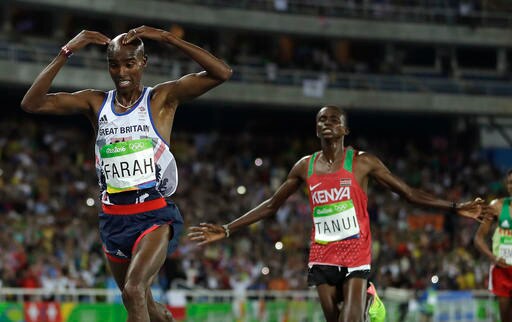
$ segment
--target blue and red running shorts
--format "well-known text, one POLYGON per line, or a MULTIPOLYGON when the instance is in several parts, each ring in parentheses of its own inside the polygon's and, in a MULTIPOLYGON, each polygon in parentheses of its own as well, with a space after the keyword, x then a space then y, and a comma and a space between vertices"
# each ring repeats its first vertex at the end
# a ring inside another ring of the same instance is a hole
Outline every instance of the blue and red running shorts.
MULTIPOLYGON (((100 212, 99 217, 99 226, 103 249, 108 259, 115 262, 126 262, 130 261, 133 252, 142 238, 147 234, 156 229, 164 225, 170 225, 172 229, 172 236, 169 242, 168 251, 169 254, 175 251, 178 245, 178 241, 183 230, 183 220, 179 210, 173 202, 169 201, 165 201, 160 208, 137 213, 110 213, 100 212)), ((125 204, 121 207, 128 207, 125 204)))

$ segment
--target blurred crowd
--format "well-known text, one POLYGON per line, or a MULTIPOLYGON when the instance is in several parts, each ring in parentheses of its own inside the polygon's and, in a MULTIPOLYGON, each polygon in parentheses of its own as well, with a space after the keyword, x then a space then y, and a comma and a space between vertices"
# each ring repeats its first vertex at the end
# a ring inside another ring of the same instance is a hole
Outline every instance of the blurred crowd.
MULTIPOLYGON (((14 117, 0 120, 0 228, 0 286, 55 289, 110 287, 114 284, 106 268, 97 228, 98 193, 92 148, 92 132, 67 121, 14 117)), ((181 210, 187 227, 204 222, 226 223, 268 198, 285 178, 289 170, 299 158, 319 149, 315 135, 291 136, 283 129, 281 135, 247 132, 226 134, 211 130, 207 132, 179 132, 172 138, 171 147, 178 161, 179 187, 173 198, 181 210)), ((431 286, 432 277, 437 275, 439 289, 472 289, 485 287, 489 263, 471 244, 478 223, 451 214, 415 207, 370 182, 368 211, 371 219, 373 238, 373 272, 371 278, 379 288, 394 287, 421 289, 431 286)), ((168 257, 155 285, 163 289, 176 288, 306 290, 307 258, 311 225, 310 211, 305 190, 290 198, 274 217, 235 233, 229 239, 205 248, 199 248, 183 235, 178 250, 168 257)), ((479 152, 476 138, 466 133, 455 133, 449 137, 430 136, 419 139, 414 136, 391 136, 370 138, 362 136, 364 129, 353 129, 346 143, 375 154, 397 175, 410 184, 450 200, 468 200, 478 195, 488 199, 503 194, 502 173, 494 168, 479 152)))
MULTIPOLYGON (((97 228, 98 192, 92 147, 92 133, 88 128, 52 118, 27 118, 15 116, 0 119, 0 228, 0 287, 44 288, 50 290, 114 286, 106 267, 97 228)), ((177 158, 180 182, 174 198, 188 226, 206 222, 226 223, 268 198, 284 179, 292 166, 299 158, 320 148, 314 135, 289 136, 286 121, 279 122, 283 133, 266 134, 243 131, 229 134, 214 131, 179 131, 172 137, 171 148, 177 158)), ((373 236, 373 272, 371 278, 379 288, 394 287, 424 290, 434 279, 439 289, 464 289, 485 288, 489 263, 471 244, 478 224, 446 213, 415 207, 371 183, 368 208, 371 219, 373 236)), ((162 289, 176 288, 306 290, 307 258, 311 226, 310 211, 305 190, 291 197, 273 218, 236 233, 229 240, 204 248, 198 248, 183 235, 178 251, 168 257, 156 283, 162 289)), ((259 68, 265 71, 262 75, 243 74, 279 83, 279 69, 292 70, 285 75, 293 78, 295 69, 317 74, 335 72, 362 74, 401 74, 404 65, 421 66, 436 76, 448 78, 458 74, 452 65, 456 59, 451 52, 440 55, 440 68, 436 67, 436 44, 423 47, 401 44, 390 50, 390 44, 357 40, 323 39, 292 35, 270 35, 255 31, 211 30, 167 24, 164 29, 203 47, 241 69, 259 68)), ((468 200, 480 195, 487 200, 505 193, 502 183, 503 173, 494 168, 479 149, 477 137, 464 132, 441 136, 404 135, 367 137, 356 134, 366 129, 354 129, 346 143, 379 156, 393 172, 410 184, 450 200, 468 200)), ((358 0, 336 1, 280 0, 256 1, 180 0, 180 2, 245 7, 258 6, 277 11, 315 15, 324 23, 322 16, 337 15, 358 17, 474 24, 482 23, 471 15, 485 9, 477 0, 358 0)), ((45 12, 23 7, 5 9, 0 40, 0 48, 8 48, 13 43, 45 49, 55 55, 61 46, 84 28, 98 30, 110 36, 138 25, 139 21, 113 17, 94 18, 73 12, 45 12)), ((149 71, 172 72, 171 78, 192 71, 178 52, 148 40, 149 71)), ((102 48, 91 46, 69 60, 69 65, 78 64, 87 57, 97 58, 88 67, 106 68, 102 48)), ((488 77, 497 78, 508 74, 506 67, 488 77)), ((490 59, 489 70, 502 65, 490 59)), ((475 62, 486 61, 473 53, 475 62)), ((23 53, 30 62, 29 51, 23 53)))
MULTIPOLYGON (((279 69, 298 69, 306 71, 387 74, 398 74, 407 73, 407 67, 421 67, 422 72, 430 76, 454 76, 451 69, 462 68, 478 69, 483 67, 488 73, 496 69, 507 62, 496 62, 496 54, 492 49, 482 57, 482 51, 463 51, 464 58, 461 62, 455 49, 437 44, 423 44, 387 42, 379 42, 366 39, 328 38, 321 38, 305 34, 271 33, 260 30, 207 29, 191 25, 172 23, 155 23, 151 26, 159 27, 202 47, 225 60, 232 65, 240 65, 247 68, 256 67, 265 68, 269 80, 273 80, 279 69), (473 65, 466 66, 468 60, 472 60, 473 65)), ((111 37, 148 22, 134 18, 130 20, 122 17, 100 17, 92 18, 80 12, 59 12, 38 10, 14 6, 5 8, 5 21, 0 27, 0 46, 5 39, 12 43, 22 43, 34 48, 50 50, 52 54, 56 54, 61 46, 67 42, 83 29, 99 31, 111 37)), ((360 6, 372 8, 400 6, 416 8, 425 15, 425 8, 445 13, 460 7, 460 12, 471 12, 481 7, 481 1, 473 0, 386 0, 336 1, 282 0, 292 6, 330 8, 360 6)), ((176 60, 190 62, 180 52, 159 43, 146 41, 146 46, 149 57, 149 68, 156 66, 153 71, 175 69, 180 73, 176 60)), ((209 4, 219 6, 241 6, 272 5, 274 0, 244 1, 200 0, 179 0, 188 3, 209 4)), ((78 65, 83 64, 82 60, 92 57, 104 62, 105 54, 102 47, 90 45, 80 51, 85 54, 76 55, 69 63, 78 65)), ((321 20, 320 24, 329 27, 328 21, 321 20)), ((303 13, 314 16, 315 12, 310 10, 303 13)), ((29 59, 30 53, 26 50, 24 59, 29 59)), ((413 16, 413 13, 401 13, 405 16, 413 16)), ((395 22, 397 17, 391 17, 395 22)))
POLYGON ((182 3, 220 7, 242 8, 249 10, 258 10, 292 14, 310 15, 322 18, 329 17, 337 17, 391 21, 423 22, 440 24, 459 25, 474 27, 484 25, 502 25, 510 20, 503 11, 511 9, 510 4, 499 0, 362 0, 264 0, 238 1, 214 0, 177 0, 182 3))
MULTIPOLYGON (((282 86, 300 86, 305 96, 324 96, 327 89, 342 88, 358 90, 374 90, 404 92, 447 93, 460 93, 476 95, 511 96, 512 92, 508 54, 489 49, 483 50, 463 49, 459 51, 433 45, 426 46, 378 43, 367 43, 355 40, 339 39, 333 40, 306 38, 290 35, 267 35, 259 33, 209 31, 197 31, 177 25, 163 26, 175 35, 198 45, 226 61, 234 70, 232 82, 276 84, 282 86)), ((0 32, 0 51, 19 62, 34 62, 45 64, 53 59, 61 45, 71 39, 86 26, 92 30, 98 30, 110 36, 129 29, 128 25, 119 32, 93 25, 72 25, 62 36, 52 37, 46 35, 28 36, 40 27, 31 20, 12 21, 14 26, 10 31, 0 32)), ((185 74, 199 71, 199 66, 179 51, 154 41, 145 41, 146 53, 149 58, 146 70, 150 74, 168 77, 175 79, 185 74)), ((82 49, 68 61, 67 66, 106 71, 105 47, 91 45, 82 49)))

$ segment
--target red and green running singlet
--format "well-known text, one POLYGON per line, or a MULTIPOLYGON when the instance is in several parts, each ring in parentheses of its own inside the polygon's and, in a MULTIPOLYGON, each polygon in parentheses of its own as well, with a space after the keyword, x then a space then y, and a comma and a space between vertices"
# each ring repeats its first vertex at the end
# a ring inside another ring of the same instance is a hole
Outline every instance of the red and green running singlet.
POLYGON ((492 242, 492 249, 495 256, 503 258, 507 264, 512 265, 512 217, 510 211, 510 206, 512 198, 503 198, 503 205, 500 214, 498 218, 498 225, 493 235, 492 242))
POLYGON ((369 219, 367 208, 367 196, 357 182, 353 173, 356 151, 349 146, 345 151, 343 165, 337 172, 325 174, 316 174, 315 169, 318 153, 314 153, 310 159, 307 182, 313 222, 309 260, 309 266, 316 265, 333 265, 351 268, 370 269, 371 259, 371 237, 369 219))

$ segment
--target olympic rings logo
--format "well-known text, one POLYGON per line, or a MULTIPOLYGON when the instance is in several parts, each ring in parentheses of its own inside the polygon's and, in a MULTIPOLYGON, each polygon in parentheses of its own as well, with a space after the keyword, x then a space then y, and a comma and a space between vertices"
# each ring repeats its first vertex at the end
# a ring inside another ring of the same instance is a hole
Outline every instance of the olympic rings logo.
POLYGON ((129 145, 130 149, 135 151, 144 149, 145 147, 144 143, 142 142, 136 142, 134 143, 130 143, 129 145))

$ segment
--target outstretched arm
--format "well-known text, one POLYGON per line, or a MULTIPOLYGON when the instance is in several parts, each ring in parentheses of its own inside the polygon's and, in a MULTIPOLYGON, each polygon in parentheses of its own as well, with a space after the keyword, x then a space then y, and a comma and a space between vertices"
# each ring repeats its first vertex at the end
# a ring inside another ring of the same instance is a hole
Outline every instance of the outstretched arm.
POLYGON ((207 244, 228 237, 232 232, 275 214, 280 207, 287 199, 293 193, 298 189, 303 181, 303 175, 307 170, 307 164, 308 158, 304 158, 297 162, 290 172, 285 182, 279 187, 271 198, 266 200, 259 205, 233 221, 227 224, 222 226, 215 224, 202 223, 198 226, 191 227, 188 236, 192 241, 197 241, 199 245, 207 244))
POLYGON ((481 211, 481 209, 484 201, 478 198, 471 202, 459 203, 438 198, 435 196, 422 190, 411 187, 402 180, 393 174, 378 158, 370 154, 363 154, 359 158, 368 169, 369 175, 382 185, 405 198, 409 202, 423 206, 436 208, 451 211, 455 211, 458 215, 475 219, 478 221, 482 221, 485 216, 481 211))
MULTIPOLYGON (((485 255, 492 263, 504 268, 510 267, 503 258, 495 256, 489 247, 486 241, 488 235, 494 222, 490 220, 484 220, 480 225, 478 229, 474 238, 474 242, 477 249, 485 255)), ((499 214, 499 209, 501 209, 502 203, 500 200, 496 199, 491 202, 489 206, 485 207, 483 211, 490 212, 490 216, 493 218, 497 218, 499 214)))
POLYGON ((91 106, 89 99, 94 90, 86 90, 73 93, 57 93, 47 94, 54 79, 60 70, 66 63, 69 54, 75 52, 89 44, 107 45, 111 40, 99 32, 83 30, 71 40, 63 48, 57 56, 37 77, 30 88, 22 99, 21 106, 25 111, 35 113, 43 113, 66 114, 81 112, 86 112, 91 106))
POLYGON ((155 91, 159 92, 162 91, 165 96, 168 103, 172 103, 176 100, 179 102, 197 97, 203 94, 212 88, 219 85, 229 79, 232 74, 232 70, 228 65, 205 50, 195 45, 174 36, 169 32, 159 29, 146 26, 140 26, 129 31, 124 39, 124 43, 128 43, 137 37, 150 39, 170 44, 178 48, 204 68, 204 72, 195 73, 187 75, 177 80, 161 84, 155 87, 155 91))

